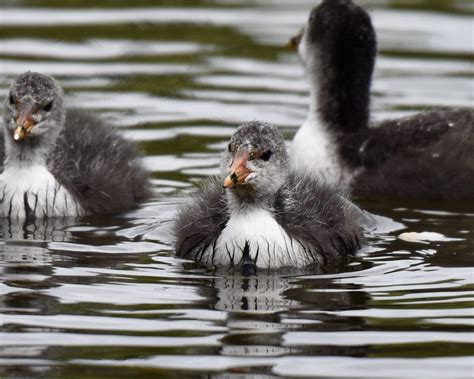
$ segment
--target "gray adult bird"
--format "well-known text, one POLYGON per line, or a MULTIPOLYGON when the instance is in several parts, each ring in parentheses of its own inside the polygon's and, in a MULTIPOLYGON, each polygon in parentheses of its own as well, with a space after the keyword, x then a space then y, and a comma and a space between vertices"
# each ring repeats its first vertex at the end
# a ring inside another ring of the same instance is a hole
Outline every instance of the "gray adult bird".
POLYGON ((370 124, 370 88, 376 56, 376 36, 369 14, 350 0, 325 0, 311 11, 308 21, 301 33, 290 40, 290 45, 297 48, 310 85, 310 107, 307 119, 295 135, 290 152, 292 168, 301 174, 308 174, 331 183, 343 183, 357 196, 366 198, 383 197, 393 197, 444 200, 474 199, 474 110, 470 108, 451 109, 447 108, 434 109, 403 118, 370 124))

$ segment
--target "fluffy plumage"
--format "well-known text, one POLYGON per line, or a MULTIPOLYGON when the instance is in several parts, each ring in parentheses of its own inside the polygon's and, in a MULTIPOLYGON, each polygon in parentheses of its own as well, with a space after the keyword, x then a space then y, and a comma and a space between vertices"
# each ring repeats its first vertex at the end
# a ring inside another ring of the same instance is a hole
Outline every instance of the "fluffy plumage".
POLYGON ((425 112, 402 119, 388 120, 375 127, 366 129, 358 133, 344 135, 339 142, 340 153, 348 170, 363 168, 351 183, 354 193, 360 196, 399 197, 438 200, 463 200, 474 199, 474 109, 451 109, 425 112))
POLYGON ((376 55, 376 36, 369 16, 366 11, 349 0, 326 0, 313 9, 298 46, 298 50, 311 84, 311 102, 308 120, 295 137, 292 148, 292 165, 296 171, 309 173, 330 183, 341 181, 349 186, 355 195, 362 197, 372 197, 376 196, 451 200, 474 199, 474 144, 473 109, 436 109, 400 119, 389 120, 373 125, 369 124, 370 87, 376 55), (320 154, 308 150, 308 146, 313 146, 320 154), (311 127, 322 132, 309 133, 311 127), (307 157, 314 157, 322 161, 313 161, 307 157), (318 140, 321 136, 328 140, 318 140))
POLYGON ((133 208, 140 202, 148 198, 151 194, 148 175, 136 153, 136 146, 132 141, 125 139, 117 129, 105 124, 95 116, 83 110, 70 109, 67 113, 65 127, 63 134, 58 140, 57 146, 49 158, 48 165, 51 171, 58 181, 71 191, 90 214, 110 214, 133 208))
POLYGON ((180 207, 175 226, 177 255, 192 259, 208 264, 238 266, 277 267, 289 266, 300 267, 311 263, 322 264, 334 262, 354 253, 360 246, 362 238, 361 230, 357 224, 360 216, 339 191, 314 179, 290 174, 288 168, 287 155, 283 139, 273 126, 256 122, 243 124, 231 139, 231 145, 239 141, 259 149, 260 144, 278 146, 279 151, 274 151, 268 162, 259 162, 263 169, 257 171, 255 181, 261 180, 267 192, 264 197, 260 197, 260 184, 252 181, 233 188, 224 189, 222 184, 230 163, 232 164, 232 154, 226 152, 223 159, 223 175, 209 179, 191 201, 180 207), (275 175, 272 167, 279 167, 279 178, 275 181, 270 181, 275 175), (239 229, 228 231, 227 229, 235 224, 240 225, 239 229), (272 133, 261 132, 262 128, 266 130, 271 129, 272 133), (269 141, 268 135, 272 136, 275 141, 269 141), (270 227, 270 219, 276 223, 270 227), (251 230, 245 230, 250 223, 251 230), (268 171, 273 173, 267 176, 268 171))
POLYGON ((5 143, 0 150, 1 171, 0 182, 0 215, 14 219, 31 219, 47 217, 73 217, 91 214, 111 214, 132 208, 150 195, 150 188, 146 173, 136 153, 134 144, 123 138, 119 132, 85 111, 71 110, 66 113, 63 103, 63 94, 61 88, 51 77, 36 73, 28 72, 19 76, 13 84, 4 105, 4 126, 2 136, 5 143))

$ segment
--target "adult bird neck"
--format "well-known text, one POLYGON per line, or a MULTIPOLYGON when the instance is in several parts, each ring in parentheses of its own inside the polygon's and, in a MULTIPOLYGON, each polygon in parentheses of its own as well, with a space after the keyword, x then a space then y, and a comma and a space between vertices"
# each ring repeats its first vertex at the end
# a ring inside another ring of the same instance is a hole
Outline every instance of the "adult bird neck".
MULTIPOLYGON (((338 134, 343 133, 343 134, 355 132, 368 128, 370 108, 370 77, 366 83, 360 78, 352 77, 344 73, 337 73, 330 79, 322 75, 319 76, 319 83, 313 84, 319 87, 316 96, 311 96, 312 104, 309 111, 316 113, 319 120, 330 130, 338 134)), ((355 77, 358 74, 354 73, 355 77)))
POLYGON ((339 134, 345 134, 359 131, 368 127, 370 111, 370 92, 372 76, 375 63, 375 56, 376 50, 375 43, 360 49, 355 46, 341 46, 337 44, 319 49, 317 58, 313 62, 309 74, 311 90, 311 111, 317 113, 318 117, 327 128, 339 134))

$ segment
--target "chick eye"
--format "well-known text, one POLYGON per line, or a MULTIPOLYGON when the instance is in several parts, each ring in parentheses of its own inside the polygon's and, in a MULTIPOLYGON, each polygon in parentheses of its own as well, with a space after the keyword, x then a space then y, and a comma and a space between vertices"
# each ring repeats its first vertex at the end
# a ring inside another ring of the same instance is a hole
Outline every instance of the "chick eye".
POLYGON ((43 107, 43 110, 47 112, 48 112, 52 109, 53 103, 52 101, 50 102, 43 107))
POLYGON ((230 152, 234 152, 235 148, 233 144, 231 143, 229 143, 228 147, 228 151, 230 152))
POLYGON ((271 150, 268 150, 264 151, 261 155, 261 159, 265 161, 268 161, 272 155, 272 151, 271 150))
POLYGON ((12 94, 10 94, 9 97, 9 103, 10 105, 14 105, 15 101, 14 102, 14 98, 12 94))

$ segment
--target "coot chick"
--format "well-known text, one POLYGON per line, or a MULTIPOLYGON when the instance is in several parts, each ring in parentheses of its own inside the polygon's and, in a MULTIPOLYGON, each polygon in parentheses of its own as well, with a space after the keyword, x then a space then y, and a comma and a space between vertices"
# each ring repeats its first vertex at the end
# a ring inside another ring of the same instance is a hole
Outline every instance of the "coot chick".
POLYGON ((255 121, 242 124, 233 135, 221 163, 222 176, 209 179, 193 200, 180 207, 175 226, 177 255, 196 260, 208 265, 271 268, 278 268, 287 266, 300 267, 313 263, 322 264, 334 262, 354 253, 360 246, 362 235, 358 225, 359 213, 340 192, 312 178, 300 176, 290 173, 288 156, 285 143, 277 128, 269 124, 255 121))
POLYGON ((290 155, 292 167, 298 172, 312 175, 331 183, 344 183, 359 197, 398 197, 443 200, 474 199, 474 109, 436 109, 399 119, 388 120, 369 126, 370 87, 376 55, 376 35, 368 13, 350 0, 326 0, 312 10, 307 24, 300 35, 293 38, 290 43, 297 47, 311 87, 310 110, 306 121, 294 137, 290 155))
POLYGON ((132 142, 125 140, 120 133, 84 111, 72 110, 66 112, 62 89, 52 77, 34 72, 27 72, 18 76, 11 86, 4 104, 3 118, 4 128, 3 132, 4 148, 0 148, 0 216, 12 219, 35 219, 49 217, 75 217, 93 214, 112 214, 132 208, 151 194, 146 171, 142 167, 132 142))

